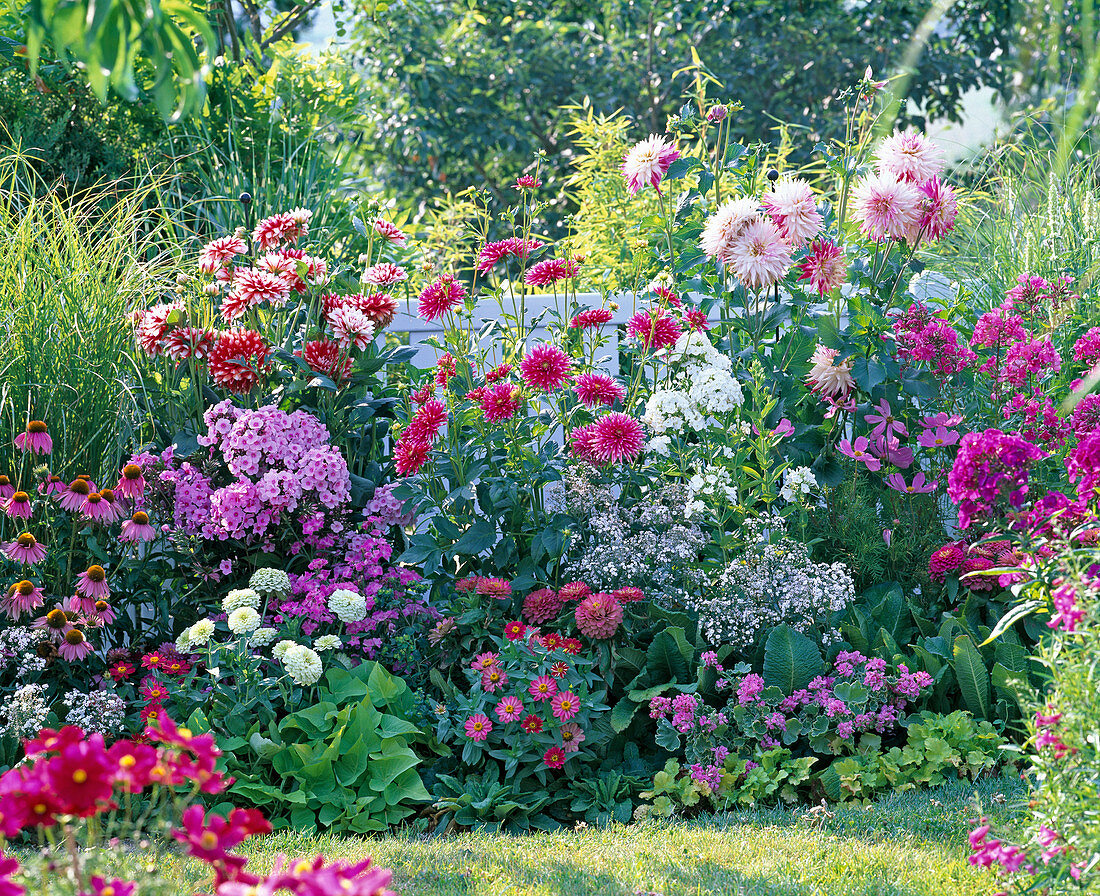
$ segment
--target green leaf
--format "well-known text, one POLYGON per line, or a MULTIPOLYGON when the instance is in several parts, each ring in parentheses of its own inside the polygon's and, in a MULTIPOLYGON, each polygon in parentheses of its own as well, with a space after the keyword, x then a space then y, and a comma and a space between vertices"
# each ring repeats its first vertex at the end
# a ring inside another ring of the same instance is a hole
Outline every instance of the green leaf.
POLYGON ((824 673, 824 661, 818 647, 810 638, 787 625, 780 625, 772 630, 765 644, 763 675, 766 686, 779 688, 787 695, 807 686, 811 680, 824 673))
POLYGON ((495 525, 485 520, 476 520, 465 532, 451 548, 452 555, 478 555, 493 546, 497 539, 497 531, 495 525))
POLYGON ((986 719, 990 718, 991 710, 989 675, 979 649, 968 635, 958 635, 953 644, 953 660, 952 665, 962 693, 965 705, 975 717, 986 719))

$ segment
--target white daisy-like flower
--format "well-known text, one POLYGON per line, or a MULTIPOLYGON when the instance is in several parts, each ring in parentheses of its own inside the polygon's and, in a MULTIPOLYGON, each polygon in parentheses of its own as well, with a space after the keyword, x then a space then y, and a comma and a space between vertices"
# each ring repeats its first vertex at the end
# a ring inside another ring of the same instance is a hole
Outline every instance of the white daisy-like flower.
POLYGON ((262 627, 255 630, 250 637, 249 642, 252 646, 263 647, 272 643, 277 635, 277 629, 270 627, 262 627))
POLYGON ((258 612, 251 607, 241 607, 229 614, 228 623, 229 630, 237 635, 247 634, 253 632, 260 626, 261 618, 258 612))
POLYGON ((272 650, 272 654, 276 659, 281 660, 285 657, 286 653, 292 648, 298 646, 296 642, 292 640, 286 639, 278 642, 272 650))
POLYGON ((185 633, 190 648, 207 645, 215 630, 215 624, 213 620, 207 618, 195 622, 185 633))
POLYGON ((342 648, 342 643, 340 638, 334 635, 323 635, 315 639, 312 647, 318 652, 325 652, 331 650, 336 650, 342 648))

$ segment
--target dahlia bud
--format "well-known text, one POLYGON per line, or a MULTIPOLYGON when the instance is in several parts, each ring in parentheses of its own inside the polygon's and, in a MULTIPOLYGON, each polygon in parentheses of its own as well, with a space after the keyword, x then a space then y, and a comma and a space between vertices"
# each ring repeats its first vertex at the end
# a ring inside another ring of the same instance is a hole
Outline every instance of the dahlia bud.
POLYGON ((190 281, 190 277, 185 273, 181 272, 182 273, 177 274, 175 283, 179 286, 184 286, 190 281))
POLYGON ((217 283, 212 282, 204 285, 203 290, 206 295, 213 297, 219 295, 219 287, 217 283))
POLYGON ((245 239, 248 233, 247 228, 242 226, 238 226, 234 232, 234 236, 241 239, 245 239))
POLYGON ((616 302, 610 302, 609 305, 610 310, 615 311, 619 310, 620 305, 616 302))
POLYGON ((716 105, 709 110, 706 116, 709 122, 716 123, 721 122, 727 117, 728 111, 726 105, 716 105))
POLYGON ((360 253, 357 259, 358 263, 362 265, 366 265, 370 260, 370 256, 365 253, 360 253))

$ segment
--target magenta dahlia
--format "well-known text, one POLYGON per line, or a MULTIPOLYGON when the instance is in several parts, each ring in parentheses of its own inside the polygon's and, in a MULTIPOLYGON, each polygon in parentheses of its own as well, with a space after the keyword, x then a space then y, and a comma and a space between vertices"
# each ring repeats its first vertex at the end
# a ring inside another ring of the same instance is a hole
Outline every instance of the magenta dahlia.
POLYGON ((634 418, 620 412, 612 412, 602 417, 594 423, 591 438, 591 449, 597 459, 603 463, 612 463, 631 462, 637 458, 643 448, 644 440, 641 424, 634 418))
POLYGON ((558 347, 547 344, 533 346, 525 355, 520 364, 520 370, 523 381, 529 387, 547 392, 559 390, 570 380, 571 362, 567 354, 558 347))
POLYGON ((625 398, 626 390, 606 374, 598 373, 587 373, 577 377, 573 389, 581 403, 590 408, 602 406, 611 406, 617 401, 625 398))

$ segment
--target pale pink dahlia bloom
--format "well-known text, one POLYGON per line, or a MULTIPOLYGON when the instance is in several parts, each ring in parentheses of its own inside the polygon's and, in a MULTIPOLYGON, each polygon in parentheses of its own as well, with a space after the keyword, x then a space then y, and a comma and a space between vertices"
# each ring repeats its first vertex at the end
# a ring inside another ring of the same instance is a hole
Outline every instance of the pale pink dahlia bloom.
POLYGON ((833 400, 844 399, 855 387, 855 381, 851 374, 851 363, 848 359, 837 361, 838 351, 818 344, 811 359, 811 369, 806 379, 812 390, 833 400))
POLYGON ((775 224, 769 220, 755 220, 746 227, 729 249, 728 263, 740 283, 750 290, 757 291, 769 288, 784 277, 792 262, 791 249, 775 224))
POLYGON ((940 148, 923 134, 911 128, 905 131, 897 132, 883 140, 878 149, 876 167, 879 174, 888 173, 899 180, 919 185, 936 176, 943 170, 943 160, 940 148))
POLYGON ((377 218, 374 223, 374 230, 385 240, 397 246, 404 246, 407 241, 407 235, 396 225, 385 219, 381 218, 377 218))
POLYGON ((626 180, 627 188, 631 194, 637 194, 647 185, 659 190, 659 184, 673 162, 680 157, 680 152, 673 144, 659 135, 652 135, 634 146, 625 154, 621 169, 626 180))
POLYGON ((783 178, 776 183, 770 192, 765 194, 762 199, 762 205, 776 225, 784 238, 793 246, 801 246, 820 232, 823 224, 823 218, 817 208, 813 190, 805 180, 792 178, 783 178))
POLYGON ((374 335, 374 323, 366 314, 350 304, 334 309, 328 316, 328 320, 333 330, 333 335, 343 346, 348 347, 352 345, 361 350, 365 350, 370 344, 374 335))
POLYGON ((760 211, 758 204, 753 200, 746 198, 736 198, 723 203, 705 223, 700 239, 700 247, 706 256, 725 263, 728 258, 731 247, 749 223, 757 219, 760 211))
POLYGON ((898 180, 890 173, 868 175, 858 184, 853 195, 853 213, 860 222, 860 230, 869 238, 877 242, 890 238, 903 239, 908 237, 919 220, 923 195, 916 185, 898 180))
POLYGON ((361 282, 380 287, 387 287, 408 279, 408 274, 403 268, 388 262, 383 262, 367 268, 362 275, 361 282))
POLYGON ((520 371, 524 383, 531 388, 548 392, 560 389, 570 380, 571 370, 571 362, 569 356, 558 347, 547 344, 541 344, 533 347, 527 352, 520 364, 520 371))
POLYGON ((585 635, 594 639, 607 639, 612 637, 618 629, 623 619, 623 607, 614 596, 604 593, 595 593, 580 602, 575 609, 575 619, 578 629, 585 635))
POLYGON ((239 254, 244 253, 247 249, 247 245, 242 238, 235 236, 225 236, 214 240, 204 246, 198 261, 198 268, 200 272, 210 274, 225 266, 239 254))

